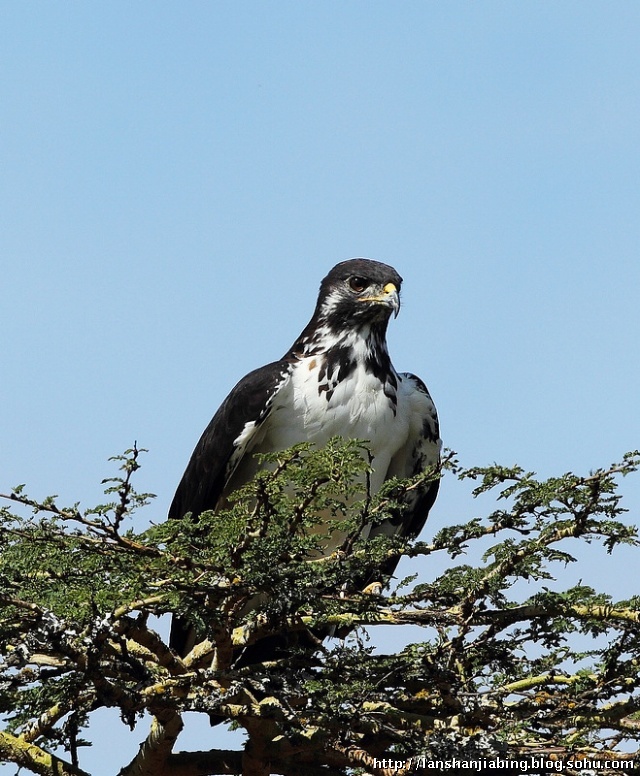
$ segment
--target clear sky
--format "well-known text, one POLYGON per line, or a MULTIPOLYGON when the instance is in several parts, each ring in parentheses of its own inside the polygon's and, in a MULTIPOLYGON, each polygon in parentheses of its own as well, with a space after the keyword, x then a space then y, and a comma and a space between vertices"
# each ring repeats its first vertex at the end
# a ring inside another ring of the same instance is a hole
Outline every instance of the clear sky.
MULTIPOLYGON (((416 372, 428 383, 440 414, 443 439, 467 465, 516 463, 545 475, 604 466, 640 444, 638 344, 640 273, 640 4, 633 2, 380 2, 376 0, 245 2, 10 2, 0 0, 0 330, 3 371, 0 411, 0 490, 24 481, 34 497, 58 492, 62 502, 100 502, 100 480, 114 472, 106 460, 135 442, 149 449, 137 484, 159 496, 146 519, 162 520, 193 445, 225 394, 247 371, 282 355, 310 317, 321 278, 340 259, 365 255, 394 265, 405 279, 401 317, 391 323, 390 348, 396 369, 416 372)), ((447 523, 477 514, 465 487, 446 480, 423 538, 447 523)), ((600 575, 614 589, 629 581, 628 567, 618 562, 600 575)), ((638 479, 623 483, 631 507, 640 505, 638 479)), ((133 752, 144 734, 144 725, 122 744, 133 752)), ((98 776, 113 772, 95 765, 101 747, 85 763, 98 776)))

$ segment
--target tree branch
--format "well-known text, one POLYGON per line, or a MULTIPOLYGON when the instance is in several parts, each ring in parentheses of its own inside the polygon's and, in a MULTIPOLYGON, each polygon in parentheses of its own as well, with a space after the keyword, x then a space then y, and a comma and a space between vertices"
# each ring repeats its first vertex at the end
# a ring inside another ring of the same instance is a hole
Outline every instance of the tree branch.
POLYGON ((27 768, 40 776, 89 776, 91 775, 70 763, 50 754, 39 747, 21 737, 12 735, 0 730, 0 758, 6 762, 12 762, 21 767, 27 768))
POLYGON ((166 709, 154 716, 149 734, 146 739, 141 745, 138 753, 130 764, 125 767, 119 772, 118 776, 167 776, 174 773, 173 769, 169 767, 168 759, 175 743, 183 727, 182 719, 178 713, 170 709, 166 709))

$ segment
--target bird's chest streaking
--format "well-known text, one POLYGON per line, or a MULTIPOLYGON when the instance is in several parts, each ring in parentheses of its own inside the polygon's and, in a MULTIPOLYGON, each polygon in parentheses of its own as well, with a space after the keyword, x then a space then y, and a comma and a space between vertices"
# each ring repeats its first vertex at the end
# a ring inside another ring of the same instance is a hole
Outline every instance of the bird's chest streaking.
POLYGON ((398 411, 398 377, 391 366, 380 374, 370 367, 366 352, 359 353, 352 347, 303 358, 293 364, 290 378, 277 397, 265 423, 264 434, 256 449, 260 451, 285 449, 301 441, 309 441, 320 446, 336 435, 366 440, 373 457, 372 491, 377 491, 384 480, 392 457, 406 441, 409 429, 405 414, 398 411))

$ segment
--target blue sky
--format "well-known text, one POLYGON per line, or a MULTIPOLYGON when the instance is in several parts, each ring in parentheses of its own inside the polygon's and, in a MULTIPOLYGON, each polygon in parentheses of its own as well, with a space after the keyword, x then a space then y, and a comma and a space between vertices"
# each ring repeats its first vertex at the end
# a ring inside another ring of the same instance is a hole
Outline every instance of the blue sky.
MULTIPOLYGON (((456 450, 464 464, 515 463, 547 475, 605 465, 639 445, 638 376, 640 205, 640 5, 630 2, 289 2, 0 2, 0 178, 2 287, 0 325, 4 371, 0 412, 0 487, 27 482, 31 494, 91 505, 101 499, 100 479, 113 473, 106 459, 134 443, 149 449, 138 485, 159 495, 147 518, 161 521, 197 437, 229 389, 247 371, 282 355, 310 317, 320 280, 333 264, 351 256, 369 256, 391 264, 405 277, 402 315, 391 324, 390 347, 396 368, 415 372, 427 382, 438 407, 445 444, 456 450)), ((447 481, 424 535, 477 512, 464 487, 447 481)), ((600 573, 612 589, 623 588, 629 577, 618 561, 600 573)), ((640 505, 638 480, 623 483, 631 508, 640 505)))

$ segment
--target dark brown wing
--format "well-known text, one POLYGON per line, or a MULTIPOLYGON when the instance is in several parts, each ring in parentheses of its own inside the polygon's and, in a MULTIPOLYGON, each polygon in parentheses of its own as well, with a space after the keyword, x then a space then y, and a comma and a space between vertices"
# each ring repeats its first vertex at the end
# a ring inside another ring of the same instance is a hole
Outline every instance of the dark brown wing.
POLYGON ((251 449, 251 443, 256 431, 268 415, 274 398, 288 377, 291 366, 287 361, 278 361, 253 371, 244 377, 232 390, 220 407, 203 433, 194 450, 174 496, 169 512, 169 519, 181 518, 189 512, 195 518, 202 512, 216 508, 227 481, 246 452, 251 449))
MULTIPOLYGON (((416 476, 439 465, 441 444, 437 411, 426 386, 418 377, 409 373, 402 373, 400 390, 403 394, 403 403, 407 411, 410 431, 405 445, 392 459, 387 478, 395 476, 404 479, 416 476)), ((381 535, 409 538, 416 538, 424 526, 438 493, 439 478, 425 483, 405 494, 397 515, 372 528, 369 537, 381 535)), ((384 576, 392 576, 399 561, 393 560, 386 563, 381 570, 384 576)))
MULTIPOLYGON (((229 479, 244 456, 251 453, 252 443, 260 426, 268 416, 275 397, 288 378, 291 370, 291 363, 283 360, 269 364, 249 373, 233 388, 216 413, 202 435, 195 448, 174 496, 169 512, 169 519, 181 519, 190 512, 192 518, 196 518, 204 511, 216 509, 229 479)), ((187 621, 175 616, 171 624, 170 646, 183 656, 191 649, 195 640, 194 628, 187 621)))

